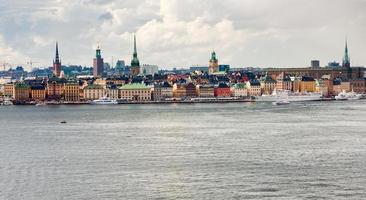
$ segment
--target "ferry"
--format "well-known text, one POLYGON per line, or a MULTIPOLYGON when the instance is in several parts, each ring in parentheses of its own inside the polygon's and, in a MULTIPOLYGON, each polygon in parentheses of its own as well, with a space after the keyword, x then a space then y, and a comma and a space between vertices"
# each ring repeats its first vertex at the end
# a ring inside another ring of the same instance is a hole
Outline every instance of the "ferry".
POLYGON ((114 99, 112 99, 108 97, 103 97, 97 100, 94 100, 90 103, 92 104, 97 105, 114 105, 118 104, 118 101, 114 99))
POLYGON ((280 92, 274 91, 273 94, 269 95, 265 95, 257 97, 256 98, 255 100, 258 102, 275 102, 280 98, 286 97, 286 99, 290 102, 295 102, 314 101, 318 101, 322 100, 323 95, 320 93, 313 93, 309 92, 303 93, 294 93, 290 91, 278 91, 280 92))

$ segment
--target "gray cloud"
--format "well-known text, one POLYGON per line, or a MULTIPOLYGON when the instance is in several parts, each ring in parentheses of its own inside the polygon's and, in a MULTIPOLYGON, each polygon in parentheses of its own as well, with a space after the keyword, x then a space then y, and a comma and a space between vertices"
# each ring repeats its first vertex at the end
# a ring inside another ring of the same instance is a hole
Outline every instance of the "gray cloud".
POLYGON ((206 63, 213 48, 217 51, 220 61, 236 67, 245 66, 277 67, 282 66, 308 66, 311 59, 320 59, 324 65, 328 61, 341 59, 345 36, 349 39, 352 62, 357 66, 366 63, 365 53, 366 0, 320 0, 313 2, 302 0, 203 0, 199 1, 193 0, 180 1, 176 0, 55 0, 33 1, 20 0, 6 1, 0 3, 0 61, 5 60, 10 63, 17 64, 25 63, 30 59, 37 61, 42 65, 51 65, 55 41, 59 40, 62 59, 65 64, 75 64, 90 65, 96 44, 100 41, 105 59, 109 61, 113 57, 130 61, 132 46, 132 34, 137 32, 139 55, 143 63, 157 64, 166 68, 175 66, 180 67, 206 63))

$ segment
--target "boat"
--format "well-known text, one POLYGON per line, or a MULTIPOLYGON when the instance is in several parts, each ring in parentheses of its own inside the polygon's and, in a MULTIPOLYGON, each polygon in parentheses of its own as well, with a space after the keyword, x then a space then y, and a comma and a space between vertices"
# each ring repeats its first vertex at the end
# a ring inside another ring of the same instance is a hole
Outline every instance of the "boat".
POLYGON ((291 103, 287 100, 279 100, 275 102, 272 103, 275 105, 287 105, 291 103))
POLYGON ((352 91, 348 93, 346 93, 347 99, 350 100, 360 100, 362 98, 362 94, 359 94, 353 91, 353 88, 352 91))
POLYGON ((43 102, 40 102, 34 105, 38 107, 39 106, 43 106, 47 105, 47 104, 43 102))
POLYGON ((59 123, 63 124, 66 124, 67 122, 64 120, 59 123))
POLYGON ((348 100, 348 96, 346 92, 344 91, 343 91, 336 96, 335 97, 336 100, 340 100, 345 101, 343 100, 348 100))
POLYGON ((295 93, 287 90, 281 91, 276 91, 276 90, 270 95, 265 95, 257 97, 256 96, 256 101, 259 102, 276 102, 280 96, 288 96, 288 101, 291 102, 295 102, 314 101, 318 101, 322 100, 323 95, 320 93, 307 92, 303 93, 295 93))
POLYGON ((113 105, 118 104, 118 101, 114 99, 112 99, 108 97, 103 97, 97 100, 93 100, 91 103, 91 104, 98 105, 113 105))
POLYGON ((4 98, 2 103, 0 105, 6 106, 10 106, 14 104, 13 103, 9 98, 4 98))

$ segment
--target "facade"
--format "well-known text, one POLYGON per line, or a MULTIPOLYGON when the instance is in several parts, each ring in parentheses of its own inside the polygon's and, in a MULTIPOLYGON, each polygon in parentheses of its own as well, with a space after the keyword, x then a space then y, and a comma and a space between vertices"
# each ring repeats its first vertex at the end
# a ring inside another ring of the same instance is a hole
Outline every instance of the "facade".
POLYGON ((173 96, 173 87, 167 82, 165 82, 161 84, 155 84, 154 87, 153 100, 158 101, 164 100, 168 98, 172 98, 173 96))
POLYGON ((112 99, 120 99, 120 93, 117 87, 115 86, 117 85, 108 85, 106 89, 106 93, 107 97, 108 97, 112 99))
POLYGON ((103 59, 101 55, 101 50, 99 46, 99 44, 96 50, 96 56, 93 60, 93 76, 96 77, 102 77, 104 72, 104 63, 103 59))
POLYGON ((231 97, 231 90, 229 86, 225 83, 220 83, 216 88, 215 86, 214 93, 215 97, 231 97))
POLYGON ((192 83, 188 83, 187 85, 186 83, 186 97, 195 97, 199 96, 197 94, 197 89, 196 85, 192 83))
POLYGON ((262 94, 267 95, 271 95, 276 88, 277 82, 269 76, 268 75, 266 76, 260 81, 261 83, 262 94))
POLYGON ((213 51, 211 55, 211 58, 209 62, 209 74, 211 74, 219 72, 219 70, 218 59, 217 59, 215 51, 213 51))
POLYGON ((362 79, 360 79, 350 80, 351 88, 354 92, 359 93, 366 93, 366 79, 364 78, 362 79))
POLYGON ((13 97, 14 83, 6 83, 8 84, 4 84, 4 95, 8 97, 13 97))
POLYGON ((151 88, 150 88, 143 84, 139 84, 135 83, 133 84, 127 84, 121 87, 120 86, 121 98, 122 100, 133 101, 137 101, 142 102, 147 101, 151 101, 151 88))
POLYGON ((247 86, 243 83, 238 83, 234 85, 233 86, 231 89, 232 95, 234 97, 247 97, 248 95, 248 91, 247 86))
POLYGON ((302 77, 300 82, 300 86, 299 91, 300 93, 309 92, 316 92, 316 81, 311 77, 302 77))
POLYGON ((61 73, 61 61, 59 55, 58 44, 56 41, 56 51, 55 60, 53 62, 53 72, 54 76, 59 77, 60 77, 61 73))
POLYGON ((53 77, 49 79, 47 86, 47 98, 50 100, 59 100, 61 99, 63 94, 64 84, 66 80, 65 79, 61 79, 57 77, 53 77))
POLYGON ((66 83, 64 89, 64 100, 68 102, 79 102, 80 100, 80 87, 78 83, 66 83))
POLYGON ((173 86, 173 97, 178 98, 183 98, 187 96, 186 93, 187 95, 186 91, 187 93, 186 88, 186 84, 182 83, 175 83, 173 86))
POLYGON ((105 96, 106 92, 105 88, 103 86, 99 85, 90 85, 84 88, 84 100, 96 100, 101 98, 105 96))
POLYGON ((215 87, 212 85, 200 85, 199 88, 198 96, 203 98, 207 98, 214 97, 215 95, 215 87))
POLYGON ((141 73, 140 70, 140 64, 137 54, 136 37, 135 35, 134 37, 134 50, 133 57, 131 63, 131 74, 132 76, 136 76, 140 74, 141 73))
POLYGON ((247 82, 246 82, 248 90, 249 97, 250 96, 261 96, 261 86, 260 82, 256 79, 253 79, 251 80, 247 82))
POLYGON ((13 90, 13 98, 17 101, 29 101, 30 99, 31 90, 30 86, 24 83, 16 83, 13 90))
POLYGON ((284 72, 283 72, 277 76, 276 79, 276 89, 279 90, 285 90, 292 91, 293 89, 293 85, 290 77, 287 76, 286 77, 284 72))
POLYGON ((35 101, 44 101, 46 98, 46 88, 44 86, 40 85, 38 86, 32 86, 31 89, 31 99, 35 101))

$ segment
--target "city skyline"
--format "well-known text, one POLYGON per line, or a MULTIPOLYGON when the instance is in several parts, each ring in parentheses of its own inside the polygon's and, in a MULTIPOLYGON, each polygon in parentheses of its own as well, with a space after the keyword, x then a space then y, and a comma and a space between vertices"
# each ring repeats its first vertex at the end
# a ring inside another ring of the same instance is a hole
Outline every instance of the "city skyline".
POLYGON ((54 47, 56 40, 60 43, 62 56, 64 65, 75 64, 86 66, 93 66, 92 58, 99 40, 105 60, 109 64, 114 56, 114 63, 120 58, 129 63, 132 57, 133 35, 136 31, 139 45, 139 58, 142 64, 156 64, 165 69, 170 69, 174 67, 186 67, 194 65, 208 65, 207 61, 213 48, 217 53, 221 64, 229 64, 235 67, 253 66, 258 67, 306 67, 310 65, 310 60, 320 60, 323 67, 330 61, 342 62, 345 36, 347 37, 353 66, 362 66, 366 61, 362 55, 364 51, 363 44, 365 40, 362 36, 365 15, 361 8, 366 6, 366 2, 360 0, 346 1, 342 0, 334 1, 323 0, 314 5, 309 5, 304 1, 296 1, 298 5, 285 0, 274 3, 267 1, 259 3, 252 1, 230 1, 225 4, 219 1, 209 1, 195 2, 195 9, 186 9, 194 2, 162 1, 158 2, 146 1, 109 1, 105 2, 93 1, 87 1, 75 2, 63 1, 56 3, 52 1, 46 1, 41 5, 37 3, 26 3, 21 1, 7 2, 0 9, 5 13, 0 22, 0 63, 6 62, 14 66, 22 65, 28 70, 30 61, 35 66, 51 66, 54 55, 54 47), (281 13, 273 12, 288 4, 289 11, 281 13), (20 14, 14 24, 11 17, 18 11, 20 14), (317 13, 327 12, 329 16, 325 17, 317 13), (222 8, 223 13, 214 10, 218 7, 222 8))

